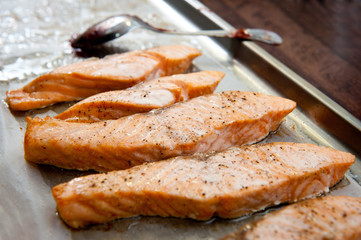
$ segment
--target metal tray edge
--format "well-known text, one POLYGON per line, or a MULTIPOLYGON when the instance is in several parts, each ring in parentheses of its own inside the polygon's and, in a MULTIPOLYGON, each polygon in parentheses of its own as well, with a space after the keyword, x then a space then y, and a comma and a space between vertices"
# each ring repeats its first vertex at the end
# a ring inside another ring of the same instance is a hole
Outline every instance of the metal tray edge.
MULTIPOLYGON (((243 42, 238 40, 220 39, 213 39, 219 44, 236 59, 249 67, 255 72, 260 75, 265 79, 284 96, 297 102, 299 108, 305 114, 317 125, 335 137, 355 154, 361 156, 361 121, 354 116, 341 106, 323 93, 281 62, 271 55, 257 44, 252 42, 243 42), (247 56, 247 61, 241 60, 247 56), (251 60, 248 56, 252 56, 251 60)), ((191 20, 197 19, 195 24, 202 29, 235 29, 231 25, 209 9, 198 0, 187 0, 181 1, 163 0, 191 20)))

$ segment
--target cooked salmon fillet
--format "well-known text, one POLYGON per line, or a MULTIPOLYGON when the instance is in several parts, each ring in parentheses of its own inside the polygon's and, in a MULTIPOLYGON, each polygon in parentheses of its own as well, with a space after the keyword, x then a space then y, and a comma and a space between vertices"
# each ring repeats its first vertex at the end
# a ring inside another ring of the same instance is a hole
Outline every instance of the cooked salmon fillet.
POLYGON ((244 147, 232 147, 222 152, 211 154, 197 154, 193 156, 181 156, 158 162, 148 163, 128 169, 76 178, 69 182, 55 186, 52 191, 56 202, 59 214, 68 225, 74 228, 80 228, 90 224, 101 223, 119 218, 141 215, 188 218, 200 220, 206 220, 214 216, 218 216, 222 218, 235 218, 255 212, 270 206, 285 202, 293 202, 302 199, 315 196, 328 191, 329 187, 335 185, 344 175, 347 170, 354 162, 354 156, 348 153, 309 144, 283 143, 273 143, 269 144, 260 144, 244 147))
POLYGON ((92 96, 81 101, 55 117, 56 119, 60 119, 68 121, 85 122, 92 122, 113 119, 117 119, 124 116, 142 112, 147 112, 153 109, 165 107, 180 101, 188 100, 188 99, 207 94, 213 93, 219 82, 224 77, 223 73, 216 71, 203 71, 201 72, 175 75, 167 77, 163 77, 142 82, 130 88, 122 90, 105 92, 92 96))
POLYGON ((93 123, 84 123, 68 122, 47 118, 43 119, 27 117, 28 123, 24 141, 25 159, 31 162, 58 166, 63 168, 84 170, 93 169, 99 171, 115 170, 124 169, 147 162, 152 162, 180 155, 192 154, 198 152, 216 151, 225 149, 235 144, 249 144, 262 140, 272 131, 276 129, 282 119, 296 107, 295 102, 279 97, 270 96, 258 93, 235 91, 227 91, 193 98, 187 101, 174 104, 168 107, 123 117, 119 119, 93 123))
POLYGON ((343 240, 356 240, 361 239, 361 198, 346 196, 329 196, 320 198, 308 200, 288 206, 281 210, 266 215, 260 220, 241 229, 238 233, 233 233, 224 238, 224 240, 238 239, 241 240, 255 240, 259 239, 266 240, 306 240, 318 240, 322 239, 343 240))
POLYGON ((110 55, 102 59, 94 58, 89 60, 68 65, 61 67, 39 77, 20 89, 9 91, 7 93, 7 100, 11 109, 18 111, 24 111, 37 108, 41 108, 55 103, 82 99, 89 96, 102 92, 128 88, 142 81, 168 75, 183 73, 191 64, 193 59, 202 54, 196 49, 191 47, 179 45, 169 45, 141 51, 136 51, 119 54, 110 55))

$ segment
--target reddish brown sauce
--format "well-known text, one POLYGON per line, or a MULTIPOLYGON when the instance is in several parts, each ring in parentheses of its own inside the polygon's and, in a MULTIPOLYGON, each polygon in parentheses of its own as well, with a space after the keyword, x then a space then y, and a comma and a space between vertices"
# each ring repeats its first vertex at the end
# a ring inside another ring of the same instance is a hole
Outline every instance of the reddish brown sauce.
POLYGON ((122 53, 129 51, 129 49, 127 49, 115 46, 110 44, 105 44, 107 45, 90 46, 81 48, 73 48, 74 55, 78 57, 84 58, 95 57, 102 58, 106 56, 111 54, 122 53))
POLYGON ((232 31, 231 34, 232 37, 239 38, 244 38, 248 39, 246 38, 250 37, 250 35, 246 33, 244 29, 237 29, 236 31, 232 31))

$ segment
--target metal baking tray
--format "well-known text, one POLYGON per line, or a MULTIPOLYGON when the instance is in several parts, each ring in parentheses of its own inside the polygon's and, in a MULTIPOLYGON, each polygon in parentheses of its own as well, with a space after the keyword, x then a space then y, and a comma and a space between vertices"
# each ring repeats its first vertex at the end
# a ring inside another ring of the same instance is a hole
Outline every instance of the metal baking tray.
MULTIPOLYGON (((137 15, 152 24, 160 27, 184 30, 211 29, 232 29, 230 25, 225 22, 199 2, 194 0, 178 1, 143 0, 127 1, 98 0, 90 1, 83 0, 73 1, 12 0, 2 2, 0 13, 0 92, 1 96, 0 117, 0 239, 171 239, 218 239, 253 219, 257 218, 266 212, 260 212, 249 217, 227 220, 215 218, 206 222, 172 218, 148 217, 133 217, 91 227, 87 229, 74 231, 65 226, 56 213, 56 207, 50 191, 53 186, 90 172, 69 171, 47 166, 30 165, 23 158, 23 137, 26 127, 25 116, 55 116, 73 103, 60 104, 43 109, 20 113, 10 112, 5 100, 5 91, 23 86, 37 76, 60 66, 82 60, 74 55, 68 41, 72 33, 83 31, 92 24, 109 16, 124 13, 137 15)), ((235 89, 247 91, 256 91, 289 98, 299 103, 297 109, 289 115, 276 133, 268 137, 265 142, 279 141, 308 142, 350 152, 356 155, 356 161, 344 180, 331 190, 331 194, 341 194, 361 197, 360 174, 361 125, 359 121, 284 65, 263 50, 261 45, 250 42, 225 39, 213 39, 206 37, 184 37, 159 34, 139 29, 111 43, 106 50, 110 52, 119 52, 175 43, 191 45, 201 50, 203 55, 195 60, 192 71, 207 70, 217 70, 226 73, 226 77, 220 84, 216 91, 235 89)))

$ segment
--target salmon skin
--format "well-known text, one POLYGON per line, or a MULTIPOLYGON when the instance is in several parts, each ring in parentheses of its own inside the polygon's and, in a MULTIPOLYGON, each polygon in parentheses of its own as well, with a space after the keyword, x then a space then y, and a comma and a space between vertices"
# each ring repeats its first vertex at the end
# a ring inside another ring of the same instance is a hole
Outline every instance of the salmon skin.
POLYGON ((55 117, 56 119, 60 119, 68 121, 83 122, 93 122, 112 119, 117 119, 124 116, 142 112, 147 112, 153 109, 165 107, 180 101, 188 100, 188 99, 207 94, 213 93, 219 82, 224 77, 223 73, 215 71, 204 71, 195 73, 181 74, 149 80, 138 84, 130 88, 124 90, 112 91, 97 94, 81 101, 55 117))
POLYGON ((98 93, 112 90, 125 89, 145 80, 170 75, 182 73, 189 68, 193 59, 202 54, 196 49, 191 47, 179 45, 168 45, 142 51, 136 51, 119 54, 110 55, 102 59, 95 58, 61 67, 39 77, 20 89, 9 91, 7 93, 7 100, 11 109, 18 111, 24 111, 32 109, 45 107, 54 103, 78 100, 98 93))
POLYGON ((347 170, 354 163, 355 157, 348 153, 309 144, 285 143, 272 143, 268 144, 260 144, 244 147, 232 147, 222 152, 211 154, 197 154, 193 156, 181 156, 162 161, 140 165, 130 169, 90 175, 73 179, 72 181, 55 186, 52 190, 60 216, 70 226, 74 228, 81 228, 89 224, 102 223, 115 219, 140 215, 187 218, 199 220, 207 220, 214 216, 225 218, 234 218, 246 215, 280 203, 296 201, 326 192, 342 178, 347 170))
POLYGON ((290 100, 258 93, 235 91, 227 91, 193 98, 187 101, 174 104, 168 107, 123 117, 119 119, 93 123, 84 123, 68 122, 47 118, 27 118, 28 123, 24 141, 25 159, 35 163, 54 165, 63 168, 83 170, 93 169, 98 171, 102 171, 126 169, 139 164, 161 160, 176 156, 191 154, 198 152, 219 151, 234 145, 250 144, 262 140, 272 131, 276 129, 283 118, 295 108, 296 103, 290 100))
POLYGON ((260 220, 246 226, 235 233, 230 234, 222 239, 227 240, 237 239, 240 240, 255 240, 259 239, 266 240, 282 240, 286 239, 291 240, 317 240, 322 239, 345 240, 354 240, 361 239, 361 198, 346 196, 329 196, 320 198, 308 200, 288 206, 283 209, 266 215, 260 220))

